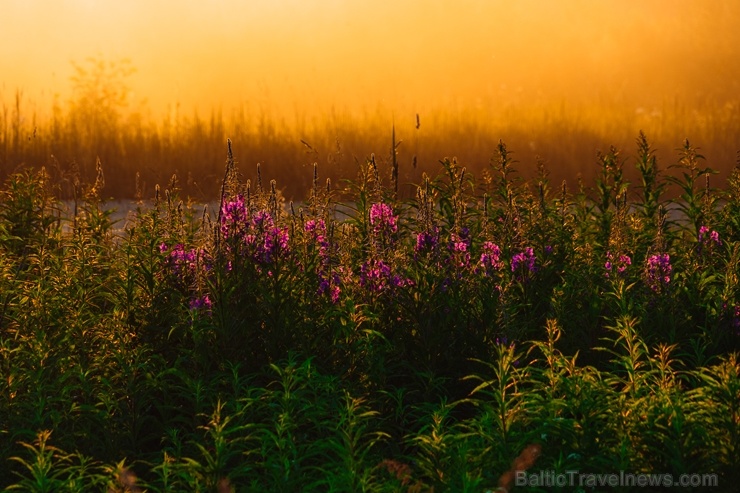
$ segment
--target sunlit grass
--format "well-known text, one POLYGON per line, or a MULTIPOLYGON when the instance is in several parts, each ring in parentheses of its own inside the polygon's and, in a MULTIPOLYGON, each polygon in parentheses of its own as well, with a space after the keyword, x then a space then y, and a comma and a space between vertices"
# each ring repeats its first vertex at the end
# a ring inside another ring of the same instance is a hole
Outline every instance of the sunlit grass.
MULTIPOLYGON (((631 149, 635 134, 645 130, 661 160, 674 161, 677 144, 689 136, 703 149, 711 166, 726 175, 737 161, 739 119, 738 100, 697 98, 684 101, 668 99, 643 101, 606 98, 593 101, 485 97, 473 105, 469 102, 400 110, 380 106, 361 109, 335 109, 314 114, 297 113, 294 119, 283 119, 255 106, 244 106, 198 114, 182 108, 155 119, 142 110, 126 107, 127 88, 125 78, 129 67, 94 59, 76 84, 75 96, 69 104, 56 100, 51 108, 40 108, 20 92, 0 94, 0 172, 5 177, 21 165, 45 165, 66 198, 72 198, 76 180, 93 181, 98 157, 106 169, 106 197, 121 199, 152 195, 155 184, 165 185, 176 172, 184 195, 203 201, 215 200, 222 175, 222 146, 227 136, 240 143, 242 165, 251 170, 259 161, 266 181, 277 179, 286 197, 299 200, 310 183, 310 166, 318 161, 324 175, 335 181, 354 177, 356 164, 374 152, 382 169, 392 166, 391 135, 394 129, 402 197, 413 197, 412 183, 420 183, 422 173, 435 174, 439 159, 456 156, 459 162, 476 175, 482 175, 501 138, 513 148, 523 174, 533 176, 539 160, 547 163, 554 184, 565 180, 574 188, 579 176, 589 181, 596 176, 596 153, 613 145, 619 149, 631 149)), ((631 167, 627 171, 629 178, 638 178, 631 167)))

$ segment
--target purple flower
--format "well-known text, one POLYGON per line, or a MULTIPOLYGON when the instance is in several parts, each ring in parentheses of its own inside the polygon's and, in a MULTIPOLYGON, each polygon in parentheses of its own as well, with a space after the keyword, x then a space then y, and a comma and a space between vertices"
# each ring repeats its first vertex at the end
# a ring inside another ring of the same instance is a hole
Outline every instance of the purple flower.
POLYGON ((661 253, 663 254, 651 255, 647 261, 647 283, 651 290, 658 292, 668 287, 671 280, 672 267, 670 261, 670 257, 668 253, 661 253))
POLYGON ((523 280, 537 270, 536 261, 536 256, 534 255, 533 248, 527 247, 524 251, 516 254, 512 257, 511 264, 511 271, 517 274, 518 279, 523 280))
POLYGON ((370 290, 375 291, 380 291, 385 287, 384 282, 384 271, 389 268, 381 261, 369 261, 364 263, 361 267, 360 284, 364 287, 369 287, 370 290))
POLYGON ((701 226, 698 233, 698 252, 701 253, 704 248, 711 250, 712 248, 721 246, 722 242, 718 232, 714 230, 710 231, 709 227, 705 226, 701 226))
POLYGON ((274 262, 280 255, 289 251, 289 238, 288 229, 277 226, 269 211, 259 210, 250 215, 243 198, 240 194, 236 199, 225 203, 222 209, 221 232, 224 238, 233 240, 227 243, 227 249, 236 256, 250 258, 258 264, 266 264, 274 262))
POLYGON ((198 311, 204 310, 210 313, 212 308, 212 302, 207 294, 193 299, 192 299, 189 306, 191 310, 198 311))
POLYGON ((382 292, 390 288, 394 288, 403 287, 411 284, 411 281, 400 276, 392 273, 390 266, 381 260, 376 260, 372 259, 367 261, 361 266, 360 281, 360 285, 373 292, 382 292))
POLYGON ((461 228, 459 233, 451 233, 448 245, 448 249, 451 255, 451 264, 461 268, 467 267, 470 262, 471 239, 469 237, 469 230, 466 228, 461 228))
POLYGON ((281 228, 272 226, 265 232, 263 240, 261 244, 257 245, 257 249, 255 255, 255 259, 258 263, 265 264, 273 262, 280 255, 289 251, 289 236, 287 228, 281 228))
POLYGON ((452 244, 452 251, 462 253, 467 252, 467 248, 468 248, 467 242, 464 241, 458 237, 457 238, 453 237, 452 244))
POLYGON ((239 236, 247 225, 247 221, 249 214, 244 197, 240 194, 234 199, 223 204, 221 211, 221 222, 220 227, 221 233, 224 238, 228 238, 235 235, 239 236))
MULTIPOLYGON (((305 231, 308 232, 318 247, 318 260, 316 270, 319 280, 319 285, 317 291, 318 295, 330 294, 333 304, 339 301, 341 279, 337 272, 333 272, 329 275, 326 274, 332 270, 332 254, 336 252, 336 245, 332 245, 328 238, 326 224, 323 219, 314 220, 312 219, 306 222, 304 226, 305 231)), ((341 266, 337 269, 341 272, 341 266)))
POLYGON ((390 277, 389 282, 390 285, 397 288, 399 287, 403 287, 408 285, 411 284, 410 280, 404 278, 396 274, 395 274, 390 277))
POLYGON ((360 284, 372 291, 381 292, 388 286, 387 280, 390 275, 390 267, 381 260, 369 260, 361 266, 360 284))
POLYGON ((305 222, 304 228, 306 232, 324 233, 326 230, 325 220, 321 219, 317 220, 311 219, 305 222))
POLYGON ((424 231, 417 234, 416 244, 415 248, 415 252, 418 253, 433 251, 436 247, 439 241, 439 235, 438 231, 432 232, 428 231, 424 231))
POLYGON ((490 241, 485 241, 482 246, 483 253, 481 254, 480 263, 485 276, 491 276, 494 271, 500 271, 503 267, 503 263, 501 260, 501 250, 499 246, 490 241))
POLYGON ((250 229, 251 233, 246 238, 246 244, 256 246, 254 257, 257 263, 265 264, 273 262, 277 257, 289 250, 289 236, 287 228, 283 228, 276 226, 271 214, 267 211, 259 210, 252 215, 250 229))
POLYGON ((620 255, 619 260, 618 274, 623 274, 628 266, 630 266, 632 262, 630 257, 626 255, 620 255))
POLYGON ((210 269, 210 265, 207 261, 205 250, 201 249, 192 249, 186 250, 183 244, 176 244, 170 251, 166 245, 162 244, 159 249, 164 252, 169 251, 167 258, 167 263, 173 273, 177 276, 183 276, 189 273, 194 274, 197 270, 199 266, 206 270, 210 269))
POLYGON ((274 221, 270 213, 266 211, 262 210, 257 210, 252 217, 251 223, 255 229, 270 228, 274 226, 274 221))
POLYGON ((615 266, 618 275, 624 276, 627 269, 632 263, 631 258, 625 254, 621 254, 615 259, 613 254, 611 252, 607 252, 607 260, 604 265, 606 270, 605 276, 609 278, 615 266))
POLYGON ((330 247, 330 243, 327 237, 327 233, 325 221, 323 219, 315 220, 311 219, 306 222, 304 226, 305 231, 309 233, 311 237, 319 247, 319 254, 321 262, 327 261, 330 247))
POLYGON ((397 216, 393 215, 393 210, 391 206, 382 202, 372 204, 370 210, 370 223, 373 228, 374 235, 378 236, 384 233, 393 233, 397 232, 397 216))
POLYGON ((317 292, 318 295, 321 295, 328 291, 330 287, 330 283, 328 279, 324 278, 320 278, 319 286, 317 292))
POLYGON ((331 289, 330 294, 332 302, 334 304, 338 303, 341 290, 339 286, 335 285, 331 287, 331 289))
POLYGON ((547 245, 544 247, 544 251, 545 255, 549 255, 553 252, 553 248, 551 245, 547 245))
POLYGON ((341 289, 340 285, 341 281, 339 274, 337 272, 333 272, 330 276, 326 276, 323 272, 319 274, 319 286, 316 295, 321 296, 329 293, 332 303, 336 304, 339 300, 341 289))

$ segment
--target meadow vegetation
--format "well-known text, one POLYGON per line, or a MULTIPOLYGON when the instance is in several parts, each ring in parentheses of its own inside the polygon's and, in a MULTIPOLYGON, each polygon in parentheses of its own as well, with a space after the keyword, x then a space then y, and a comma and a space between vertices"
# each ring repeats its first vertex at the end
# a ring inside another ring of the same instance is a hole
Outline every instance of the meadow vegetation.
MULTIPOLYGON (((734 491, 740 476, 740 169, 735 169, 721 188, 697 149, 685 140, 671 167, 662 167, 644 133, 639 134, 634 160, 626 161, 615 147, 598 154, 591 185, 554 182, 542 162, 531 179, 521 177, 507 144, 496 143, 490 165, 475 176, 453 159, 443 159, 434 174, 422 175, 409 199, 401 196, 397 157, 392 153, 386 173, 372 155, 357 164, 355 179, 338 183, 320 176, 321 166, 314 166, 300 205, 285 201, 277 183, 257 172, 250 181, 240 173, 229 142, 226 170, 221 165, 217 210, 192 207, 177 177, 153 191, 116 231, 103 198, 112 173, 99 165, 94 183, 56 181, 48 168, 25 168, 7 177, 0 206, 0 485, 10 491, 222 491, 573 491, 572 487, 513 488, 514 470, 696 474, 717 474, 718 486, 675 491, 734 491), (59 199, 72 190, 71 208, 59 199)), ((161 147, 150 141, 141 152, 161 147)), ((578 491, 606 491, 596 485, 578 491)))

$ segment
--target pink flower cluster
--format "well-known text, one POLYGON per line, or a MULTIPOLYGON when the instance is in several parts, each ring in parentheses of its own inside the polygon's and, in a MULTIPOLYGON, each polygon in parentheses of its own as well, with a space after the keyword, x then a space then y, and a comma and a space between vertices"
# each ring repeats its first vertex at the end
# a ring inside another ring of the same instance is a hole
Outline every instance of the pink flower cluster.
POLYGON ((159 249, 161 253, 167 253, 167 263, 169 268, 174 275, 181 277, 190 277, 194 276, 199 268, 209 270, 211 266, 205 250, 196 248, 186 250, 182 244, 177 244, 170 250, 166 243, 161 243, 159 249))
POLYGON ((373 229, 373 232, 376 237, 386 237, 397 232, 398 228, 397 222, 398 217, 394 215, 392 207, 389 205, 381 202, 379 203, 373 203, 370 208, 370 223, 373 229))
POLYGON ((698 240, 700 244, 705 245, 709 245, 713 244, 717 246, 721 246, 722 242, 718 232, 714 230, 710 230, 707 226, 701 226, 698 233, 698 240))
POLYGON ((621 254, 615 258, 615 255, 610 252, 607 252, 607 260, 604 266, 606 270, 605 275, 608 279, 615 269, 616 273, 620 276, 624 276, 627 269, 632 263, 631 258, 625 254, 621 254))
POLYGON ((205 295, 192 299, 189 306, 191 310, 196 311, 204 311, 210 315, 212 308, 212 302, 208 294, 205 295))
POLYGON ((329 243, 326 234, 326 225, 324 219, 317 219, 319 220, 311 219, 307 220, 304 225, 304 230, 312 236, 312 237, 319 246, 322 253, 326 252, 329 246, 329 243))
POLYGON ((289 252, 289 236, 287 228, 281 228, 275 225, 271 215, 265 211, 257 211, 252 218, 252 225, 253 233, 245 237, 247 245, 254 245, 254 257, 257 262, 261 264, 265 264, 272 263, 280 254, 289 252))
POLYGON ((528 247, 523 251, 512 256, 511 265, 511 271, 516 274, 516 276, 519 280, 523 280, 537 271, 536 258, 532 247, 528 247))
POLYGON ((471 240, 468 228, 461 228, 458 233, 451 233, 449 242, 448 243, 448 249, 451 255, 451 264, 461 268, 467 267, 470 263, 471 240))
POLYGON ((315 220, 310 218, 304 225, 304 229, 318 247, 318 264, 316 272, 319 278, 319 285, 317 291, 318 296, 329 294, 333 303, 338 303, 341 291, 341 279, 338 272, 332 270, 332 246, 327 235, 326 222, 322 219, 315 220))
POLYGON ((244 236, 245 230, 249 223, 248 221, 249 213, 246 203, 243 196, 240 193, 237 197, 229 201, 223 203, 221 210, 221 217, 220 230, 223 238, 227 239, 233 236, 244 236))
POLYGON ((430 252, 435 250, 439 242, 439 234, 438 230, 433 232, 429 231, 423 231, 417 234, 415 249, 415 252, 418 253, 430 252))
POLYGON ((697 251, 700 255, 712 252, 714 248, 722 246, 722 242, 719 234, 716 230, 711 230, 706 226, 701 226, 698 232, 698 242, 697 251))
POLYGON ((409 284, 409 281, 396 274, 393 274, 390 266, 381 260, 371 259, 361 265, 360 280, 360 285, 364 287, 370 291, 379 293, 387 290, 391 288, 403 287, 409 284))
MULTIPOLYGON (((205 274, 211 269, 211 262, 204 249, 192 249, 186 250, 182 244, 177 244, 170 250, 166 244, 162 243, 159 248, 161 252, 167 254, 166 264, 175 280, 175 284, 181 289, 192 294, 195 289, 197 292, 198 278, 198 273, 205 274)), ((209 314, 211 313, 212 303, 207 294, 202 296, 196 296, 191 299, 189 306, 191 310, 199 311, 204 310, 209 314)))
POLYGON ((316 293, 320 296, 326 294, 330 296, 332 303, 336 304, 339 302, 341 291, 341 278, 337 272, 333 272, 328 276, 319 274, 320 279, 319 286, 316 293))
POLYGON ((229 248, 237 248, 237 255, 242 252, 238 251, 240 245, 247 246, 247 251, 258 264, 268 264, 274 262, 281 254, 289 252, 289 236, 287 228, 282 228, 276 225, 270 213, 261 209, 251 214, 243 197, 239 195, 234 199, 224 203, 221 212, 221 219, 220 230, 223 238, 231 241, 227 244, 229 248))
POLYGON ((655 292, 658 292, 665 288, 667 288, 671 280, 672 266, 670 262, 670 256, 667 252, 662 254, 652 255, 647 259, 647 283, 651 290, 655 292))
POLYGON ((491 276, 494 271, 498 271, 502 269, 504 265, 503 261, 501 259, 501 250, 499 246, 490 241, 485 241, 482 246, 482 253, 480 259, 480 265, 485 276, 491 276))

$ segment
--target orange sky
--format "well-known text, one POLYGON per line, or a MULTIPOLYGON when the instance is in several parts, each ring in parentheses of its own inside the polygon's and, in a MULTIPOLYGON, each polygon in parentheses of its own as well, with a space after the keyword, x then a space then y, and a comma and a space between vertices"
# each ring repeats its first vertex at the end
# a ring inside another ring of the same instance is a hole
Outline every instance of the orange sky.
POLYGON ((342 0, 125 0, 0 0, 0 98, 7 103, 21 87, 26 101, 36 101, 40 109, 49 108, 52 94, 64 101, 70 96, 72 63, 96 55, 111 60, 129 57, 137 71, 130 79, 133 106, 149 108, 156 116, 178 102, 183 110, 197 106, 205 112, 215 105, 225 108, 244 104, 290 120, 297 113, 343 109, 371 111, 378 106, 422 112, 429 108, 487 104, 536 104, 543 101, 620 101, 640 107, 661 100, 701 101, 705 97, 738 99, 740 87, 740 2, 733 0, 342 0))

